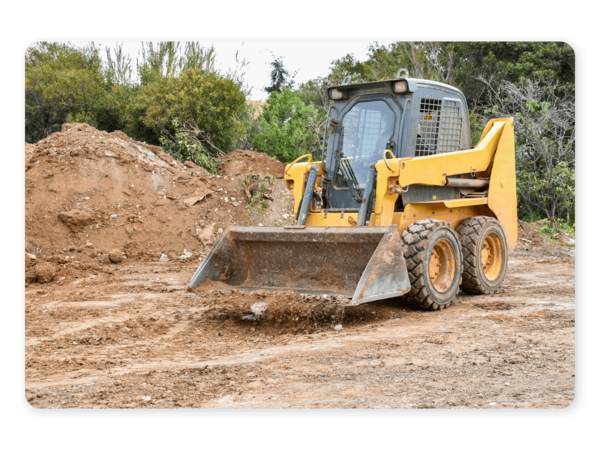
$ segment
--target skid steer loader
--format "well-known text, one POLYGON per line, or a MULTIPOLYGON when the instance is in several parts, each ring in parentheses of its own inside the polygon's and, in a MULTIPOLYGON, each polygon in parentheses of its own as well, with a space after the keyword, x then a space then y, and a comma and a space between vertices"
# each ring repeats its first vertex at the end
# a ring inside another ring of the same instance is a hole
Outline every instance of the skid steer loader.
POLYGON ((401 68, 395 79, 357 84, 345 83, 327 88, 329 97, 333 101, 328 113, 321 161, 315 162, 308 154, 285 166, 285 182, 295 199, 295 225, 284 227, 229 226, 215 244, 189 283, 189 289, 207 281, 219 281, 239 290, 292 290, 302 293, 347 295, 356 304, 405 295, 411 303, 425 310, 441 310, 450 305, 460 289, 467 294, 489 294, 498 290, 505 277, 508 255, 517 243, 517 208, 513 118, 494 119, 487 124, 476 147, 471 150, 469 117, 465 96, 456 88, 433 81, 409 78, 406 70, 401 68))

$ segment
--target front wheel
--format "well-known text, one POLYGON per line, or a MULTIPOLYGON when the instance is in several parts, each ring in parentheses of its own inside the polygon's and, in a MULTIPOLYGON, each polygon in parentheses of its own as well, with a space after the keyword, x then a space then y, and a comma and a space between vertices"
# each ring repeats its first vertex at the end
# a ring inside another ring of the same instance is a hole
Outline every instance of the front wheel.
POLYGON ((461 289, 467 294, 492 294, 499 289, 506 275, 508 258, 508 250, 506 238, 503 228, 497 219, 485 216, 477 216, 465 220, 456 228, 462 246, 464 271, 462 277, 461 289))
POLYGON ((410 302, 421 309, 430 310, 440 310, 450 306, 458 292, 463 270, 461 249, 457 234, 447 222, 431 219, 414 222, 402 234, 404 240, 403 251, 411 284, 411 291, 407 294, 410 302))

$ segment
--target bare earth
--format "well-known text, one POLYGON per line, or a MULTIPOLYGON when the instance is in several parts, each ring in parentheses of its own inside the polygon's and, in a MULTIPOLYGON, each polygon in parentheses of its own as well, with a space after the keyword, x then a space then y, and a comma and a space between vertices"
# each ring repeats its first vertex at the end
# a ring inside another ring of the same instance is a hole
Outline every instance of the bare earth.
POLYGON ((26 398, 35 408, 564 408, 573 401, 575 393, 575 251, 559 247, 529 246, 521 243, 510 259, 508 276, 500 293, 489 297, 460 295, 458 304, 441 312, 420 312, 397 301, 376 302, 358 307, 339 306, 336 299, 318 299, 288 294, 195 292, 183 291, 199 262, 151 262, 129 261, 114 266, 114 270, 48 284, 31 284, 26 291, 26 398), (277 320, 242 320, 231 304, 239 298, 247 303, 275 302, 278 296, 288 296, 289 318, 281 308, 277 320), (313 310, 320 304, 331 305, 318 319, 313 310), (342 323, 342 331, 332 329, 342 323))
POLYGON ((121 132, 106 133, 84 124, 64 124, 62 131, 26 147, 25 262, 25 379, 27 401, 39 408, 562 408, 574 400, 575 258, 568 240, 550 244, 541 240, 533 224, 524 224, 517 251, 511 256, 507 280, 499 293, 489 297, 460 295, 456 305, 441 312, 418 312, 397 299, 350 308, 345 298, 302 296, 296 293, 184 291, 195 270, 227 225, 287 225, 293 221, 293 201, 282 178, 284 165, 264 154, 240 150, 223 159, 220 176, 212 175, 191 163, 182 164, 157 147, 134 141, 121 132), (269 189, 267 208, 256 212, 247 203, 243 177, 256 172, 275 175, 262 180, 269 189))

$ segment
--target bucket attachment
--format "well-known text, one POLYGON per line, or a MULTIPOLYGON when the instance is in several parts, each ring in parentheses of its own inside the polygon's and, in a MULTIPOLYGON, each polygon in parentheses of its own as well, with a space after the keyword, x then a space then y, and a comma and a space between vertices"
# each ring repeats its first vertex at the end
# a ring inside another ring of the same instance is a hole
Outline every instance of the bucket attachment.
POLYGON ((404 295, 411 289, 402 249, 402 242, 397 226, 380 227, 260 227, 229 226, 217 241, 190 281, 188 289, 208 281, 225 283, 234 289, 251 291, 261 289, 284 291, 291 290, 301 293, 343 295, 352 296, 352 303, 357 304, 404 295))

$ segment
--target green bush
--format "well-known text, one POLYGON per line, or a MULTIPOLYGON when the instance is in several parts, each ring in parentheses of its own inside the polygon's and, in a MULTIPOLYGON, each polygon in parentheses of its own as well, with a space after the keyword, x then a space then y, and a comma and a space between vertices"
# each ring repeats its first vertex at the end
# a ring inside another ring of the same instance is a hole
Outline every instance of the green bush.
POLYGON ((102 71, 102 61, 99 54, 99 48, 92 45, 79 49, 67 44, 40 42, 27 49, 25 62, 26 140, 33 143, 52 133, 60 130, 63 123, 71 121, 82 121, 97 127, 102 114, 100 105, 105 104, 106 84, 102 71))
POLYGON ((140 88, 128 110, 130 119, 129 128, 125 131, 131 135, 156 143, 165 130, 174 135, 177 131, 173 125, 173 120, 183 123, 194 121, 216 147, 223 151, 233 150, 233 144, 244 133, 244 123, 240 116, 245 110, 245 96, 236 83, 215 73, 192 69, 182 73, 177 77, 159 78, 140 88))
POLYGON ((315 152, 319 149, 319 133, 315 133, 315 124, 318 128, 319 118, 319 110, 313 106, 304 104, 299 92, 286 89, 281 94, 275 91, 271 94, 259 119, 260 130, 252 139, 253 148, 258 151, 266 153, 283 162, 289 162, 304 154, 315 152))

